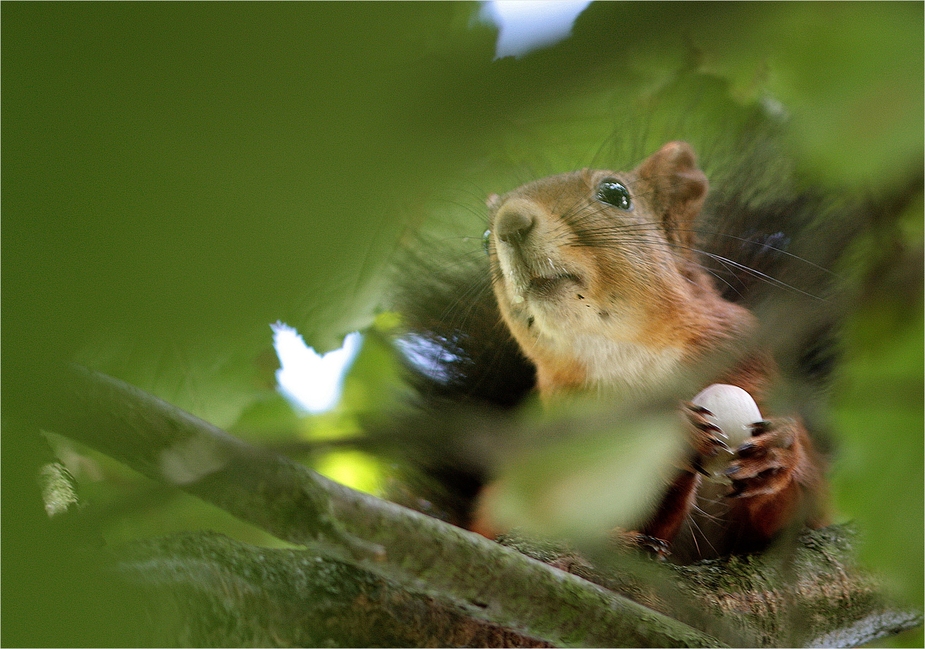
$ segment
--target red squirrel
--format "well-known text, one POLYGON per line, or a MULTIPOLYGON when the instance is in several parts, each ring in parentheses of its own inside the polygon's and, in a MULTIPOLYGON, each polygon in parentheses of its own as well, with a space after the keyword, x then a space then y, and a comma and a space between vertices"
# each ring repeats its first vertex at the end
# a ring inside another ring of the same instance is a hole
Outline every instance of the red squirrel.
MULTIPOLYGON (((693 226, 708 192, 708 179, 698 167, 691 147, 683 142, 669 142, 629 173, 587 170, 545 178, 488 201, 491 210, 490 251, 494 290, 503 320, 536 369, 538 394, 548 401, 563 393, 599 389, 636 394, 649 392, 734 339, 742 339, 755 329, 755 318, 746 308, 723 299, 694 256, 693 226)), ((738 447, 726 474, 731 481, 725 529, 744 547, 760 546, 800 516, 815 522, 814 499, 821 489, 822 467, 804 426, 795 418, 771 417, 755 424, 752 438, 738 447)), ((704 409, 684 404, 690 423, 693 456, 689 469, 680 471, 653 515, 638 531, 643 541, 670 544, 694 509, 703 481, 697 466, 726 446, 717 427, 706 419, 704 409)), ((714 381, 744 388, 761 407, 774 364, 765 354, 754 354, 714 381)))
MULTIPOLYGON (((469 330, 438 325, 472 287, 461 289, 439 283, 416 294, 417 299, 434 302, 426 316, 418 315, 411 328, 430 341, 415 353, 434 347, 444 373, 429 385, 446 397, 460 391, 461 377, 467 379, 472 400, 511 406, 533 385, 543 401, 550 402, 570 393, 605 390, 609 395, 646 395, 737 342, 743 342, 755 333, 758 321, 749 309, 724 297, 696 253, 695 227, 710 186, 687 142, 668 142, 631 171, 583 170, 544 178, 488 200, 490 219, 485 239, 495 304, 467 303, 469 330), (517 371, 495 375, 485 369, 505 354, 517 371), (477 338, 498 340, 485 348, 470 343, 477 338)), ((716 382, 742 387, 756 402, 766 418, 753 424, 752 437, 738 447, 725 473, 732 484, 724 488, 704 481, 702 465, 726 445, 705 409, 686 402, 679 404, 689 423, 690 462, 680 469, 655 511, 639 529, 621 536, 641 546, 686 560, 765 547, 784 527, 822 523, 819 502, 824 489, 823 464, 799 417, 767 416, 765 397, 777 369, 770 353, 757 349, 699 387, 716 382)), ((445 466, 431 473, 458 486, 473 502, 489 476, 445 466)), ((461 524, 485 530, 492 527, 468 509, 456 517, 461 524)))

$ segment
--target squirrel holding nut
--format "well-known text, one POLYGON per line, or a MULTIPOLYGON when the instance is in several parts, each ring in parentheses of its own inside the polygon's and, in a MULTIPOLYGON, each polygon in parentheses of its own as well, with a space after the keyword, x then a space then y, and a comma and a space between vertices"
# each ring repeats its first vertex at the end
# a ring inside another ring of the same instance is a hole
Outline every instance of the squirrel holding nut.
MULTIPOLYGON (((705 259, 697 245, 698 226, 710 187, 690 144, 672 140, 627 173, 587 169, 540 179, 488 200, 489 228, 484 237, 489 267, 483 278, 454 271, 417 283, 412 297, 399 301, 409 330, 420 343, 413 356, 430 353, 431 368, 410 362, 419 387, 433 399, 511 408, 534 390, 545 403, 585 392, 637 398, 651 393, 720 354, 735 360, 698 386, 714 395, 709 403, 689 395, 679 404, 688 432, 689 453, 649 519, 635 531, 620 533, 621 540, 682 561, 764 548, 785 529, 823 524, 824 463, 799 416, 772 416, 766 400, 778 370, 771 352, 753 347, 759 320, 738 298, 746 293, 742 278, 724 279, 706 263, 720 259, 723 268, 743 268, 751 281, 765 277, 766 259, 780 252, 778 232, 760 238, 726 237, 759 250, 742 263, 714 254, 705 259), (739 422, 746 435, 737 438, 718 423, 743 395, 754 417, 739 422), (447 316, 464 310, 465 319, 447 316)), ((454 467, 445 462, 431 467, 431 475, 449 486, 464 503, 456 509, 453 521, 491 536, 494 530, 478 510, 479 495, 492 476, 476 467, 454 467)), ((713 208, 747 221, 751 208, 734 198, 713 208)), ((793 204, 776 207, 791 218, 794 209, 812 210, 801 198, 793 204)), ((772 223, 779 215, 763 213, 761 218, 772 223)))

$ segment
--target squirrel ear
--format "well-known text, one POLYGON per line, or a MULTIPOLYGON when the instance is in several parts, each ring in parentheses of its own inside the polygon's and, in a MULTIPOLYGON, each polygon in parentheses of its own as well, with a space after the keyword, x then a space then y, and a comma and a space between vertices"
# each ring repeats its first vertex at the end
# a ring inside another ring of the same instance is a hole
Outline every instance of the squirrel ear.
POLYGON ((491 210, 497 209, 500 205, 501 201, 501 197, 495 193, 491 193, 486 200, 486 206, 491 210))
POLYGON ((638 178, 649 187, 652 206, 669 236, 688 243, 692 239, 690 226, 702 207, 708 188, 708 181, 704 173, 698 168, 694 151, 688 143, 680 141, 674 141, 666 144, 644 161, 636 170, 638 178))

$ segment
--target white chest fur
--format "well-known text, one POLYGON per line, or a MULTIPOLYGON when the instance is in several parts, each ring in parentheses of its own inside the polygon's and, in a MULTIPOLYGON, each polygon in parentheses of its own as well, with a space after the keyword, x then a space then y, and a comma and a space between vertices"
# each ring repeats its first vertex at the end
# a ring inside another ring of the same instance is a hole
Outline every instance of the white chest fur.
POLYGON ((573 338, 572 354, 585 367, 590 385, 596 385, 602 388, 614 388, 622 391, 641 392, 660 386, 664 386, 667 379, 675 374, 681 362, 682 352, 677 348, 665 348, 656 350, 637 343, 627 342, 617 342, 602 336, 590 334, 579 334, 573 338))

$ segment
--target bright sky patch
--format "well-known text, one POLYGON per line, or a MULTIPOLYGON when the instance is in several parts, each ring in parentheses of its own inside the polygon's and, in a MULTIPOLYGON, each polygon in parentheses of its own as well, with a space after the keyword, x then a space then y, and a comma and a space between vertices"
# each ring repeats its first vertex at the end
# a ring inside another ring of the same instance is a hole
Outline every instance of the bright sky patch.
POLYGON ((299 410, 314 414, 325 412, 335 407, 340 400, 344 378, 362 345, 362 335, 355 331, 346 336, 342 347, 322 355, 306 345, 302 337, 293 327, 281 322, 270 325, 274 333, 274 346, 282 367, 276 372, 279 392, 299 410))
POLYGON ((532 51, 550 46, 570 36, 573 24, 582 11, 590 4, 591 0, 495 0, 483 3, 480 13, 480 18, 497 26, 499 30, 495 58, 499 59, 508 56, 519 58, 532 51))

